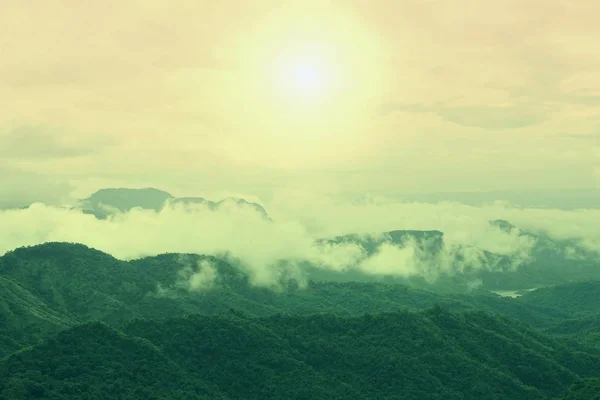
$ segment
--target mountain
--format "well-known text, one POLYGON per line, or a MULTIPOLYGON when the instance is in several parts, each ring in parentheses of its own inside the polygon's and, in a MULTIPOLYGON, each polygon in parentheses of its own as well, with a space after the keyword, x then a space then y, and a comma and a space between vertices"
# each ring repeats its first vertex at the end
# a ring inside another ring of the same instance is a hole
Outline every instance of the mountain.
POLYGON ((78 318, 96 318, 107 315, 112 312, 122 310, 125 305, 144 296, 151 287, 150 278, 145 278, 143 274, 135 273, 128 263, 116 259, 109 255, 80 244, 56 243, 48 243, 43 245, 17 249, 0 257, 0 276, 5 277, 15 282, 46 303, 66 314, 78 318))
POLYGON ((359 245, 365 250, 368 255, 374 254, 383 243, 390 243, 397 246, 402 247, 413 243, 417 249, 422 252, 433 255, 439 252, 443 247, 443 232, 435 230, 426 231, 414 230, 395 230, 375 235, 365 235, 351 234, 339 236, 333 238, 320 240, 319 243, 332 244, 342 244, 347 243, 359 245))
POLYGON ((594 315, 600 315, 600 281, 586 281, 541 288, 527 293, 520 298, 521 302, 532 305, 554 308, 563 310, 573 317, 582 317, 594 315))
MULTIPOLYGON (((255 319, 236 314, 228 317, 192 317, 161 322, 139 321, 128 325, 123 331, 148 339, 169 354, 179 363, 216 383, 233 398, 239 398, 243 389, 247 398, 280 398, 265 390, 272 386, 288 381, 287 375, 297 376, 299 380, 315 373, 325 376, 329 387, 343 382, 348 389, 339 398, 385 398, 399 396, 404 399, 453 398, 509 398, 539 398, 560 393, 577 380, 580 373, 595 374, 600 364, 595 357, 581 353, 572 353, 559 343, 506 320, 479 314, 454 314, 438 308, 421 313, 400 312, 345 318, 328 315, 300 317, 277 316, 255 319), (232 371, 243 371, 243 365, 253 365, 248 375, 230 375, 232 371), (236 388, 229 382, 239 382, 236 388)), ((321 385, 307 382, 300 387, 317 387, 321 385)), ((330 395, 312 398, 337 398, 330 395)))
POLYGON ((237 198, 227 198, 216 202, 199 197, 187 197, 177 198, 167 192, 152 188, 139 189, 121 188, 107 188, 98 190, 87 198, 80 201, 77 207, 81 209, 86 213, 95 215, 98 219, 104 219, 118 212, 127 212, 134 208, 140 208, 148 210, 159 211, 167 205, 202 205, 206 206, 211 210, 216 210, 229 204, 251 207, 265 217, 267 217, 267 212, 261 205, 237 198))
POLYGON ((93 213, 99 212, 103 212, 107 215, 113 213, 114 211, 125 212, 137 207, 158 211, 162 208, 166 201, 174 197, 167 192, 152 188, 139 189, 119 188, 100 189, 89 197, 81 201, 80 206, 83 210, 93 213))
POLYGON ((196 375, 192 380, 189 375, 151 343, 146 340, 125 335, 101 323, 87 323, 67 330, 40 344, 23 350, 0 361, 0 399, 12 400, 27 399, 121 398, 126 399, 219 399, 223 398, 216 389, 196 375))
POLYGON ((217 210, 228 205, 244 206, 252 208, 264 217, 269 217, 264 207, 256 203, 246 201, 246 200, 238 198, 226 198, 219 201, 213 201, 205 199, 201 197, 184 197, 182 198, 174 198, 170 200, 170 204, 175 205, 194 205, 198 204, 207 206, 211 210, 217 210))
MULTIPOLYGON (((78 243, 50 243, 16 249, 0 257, 0 399, 67 398, 108 398, 113 391, 118 398, 303 399, 390 398, 439 399, 485 398, 510 399, 582 398, 598 388, 590 378, 600 378, 598 282, 584 282, 540 289, 510 299, 476 288, 469 293, 435 292, 390 282, 335 282, 285 278, 272 287, 256 287, 244 266, 211 256, 190 254, 165 254, 126 262, 78 243)), ((388 235, 397 243, 419 240, 428 245, 440 240, 440 233, 416 234, 404 231, 388 235)))
POLYGON ((569 319, 562 321, 550 327, 545 329, 545 332, 556 337, 566 338, 588 346, 600 348, 600 314, 596 314, 594 315, 569 319))
POLYGON ((215 257, 191 254, 167 254, 128 261, 121 261, 107 254, 80 244, 60 243, 47 243, 42 245, 19 248, 0 257, 0 277, 16 283, 23 289, 60 313, 76 320, 117 320, 132 317, 162 317, 194 313, 215 314, 234 308, 244 309, 249 315, 264 316, 282 312, 302 314, 321 312, 349 315, 388 311, 400 308, 420 310, 442 303, 453 309, 503 310, 506 314, 531 321, 561 320, 570 316, 545 305, 532 304, 498 296, 486 291, 474 291, 469 294, 453 293, 438 293, 398 284, 374 282, 341 282, 283 280, 273 288, 253 285, 248 271, 241 266, 215 257), (205 287, 193 287, 193 277, 211 272, 209 285, 205 287))
POLYGON ((564 338, 593 347, 600 347, 600 281, 587 281, 560 285, 553 287, 541 288, 527 293, 517 299, 520 303, 530 306, 556 310, 569 317, 550 325, 543 330, 552 336, 564 338))
MULTIPOLYGON (((313 279, 323 279, 339 281, 379 281, 418 284, 422 287, 438 290, 463 291, 468 290, 477 282, 486 290, 505 291, 526 290, 547 286, 592 279, 600 280, 600 259, 597 254, 583 248, 575 239, 552 239, 542 232, 533 233, 519 228, 505 220, 490 221, 490 226, 530 244, 529 251, 512 255, 501 255, 470 245, 462 245, 448 246, 445 242, 443 232, 435 230, 427 231, 405 230, 392 231, 374 235, 351 234, 319 240, 320 244, 353 244, 363 249, 368 256, 376 254, 387 246, 402 248, 410 247, 414 250, 413 259, 423 270, 432 274, 434 279, 414 277, 406 278, 393 275, 372 274, 349 265, 344 271, 327 271, 316 267, 310 268, 313 279)), ((390 272, 395 267, 390 265, 390 272)))
POLYGON ((119 331, 99 323, 88 323, 69 329, 46 341, 0 360, 0 398, 13 400, 39 398, 128 398, 179 399, 190 398, 231 399, 363 399, 382 398, 425 399, 543 399, 561 395, 577 385, 586 384, 582 378, 600 375, 600 359, 597 354, 587 354, 512 321, 479 313, 454 314, 438 307, 421 313, 399 312, 345 318, 329 315, 250 318, 237 312, 216 316, 194 316, 161 320, 133 320, 119 331))
POLYGON ((9 278, 0 274, 0 357, 10 353, 74 325, 75 321, 70 317, 61 313, 46 303, 40 298, 9 278))
MULTIPOLYGON (((478 285, 487 290, 502 291, 517 291, 591 279, 600 280, 600 258, 573 239, 555 239, 542 232, 530 232, 522 229, 505 220, 492 220, 490 226, 503 233, 508 234, 530 245, 515 254, 496 254, 473 245, 448 245, 445 241, 443 232, 436 230, 395 230, 372 235, 352 234, 317 240, 320 245, 352 244, 362 247, 367 255, 375 255, 382 249, 411 247, 414 253, 409 255, 423 273, 417 276, 406 277, 382 273, 386 268, 379 269, 376 273, 350 265, 343 271, 324 270, 317 265, 304 264, 305 269, 312 280, 353 281, 400 283, 438 291, 468 291, 478 285)), ((238 206, 251 208, 266 219, 270 220, 266 211, 261 205, 241 199, 229 198, 214 202, 201 197, 188 197, 176 198, 166 191, 150 188, 142 189, 108 188, 98 191, 78 203, 78 208, 101 219, 136 208, 159 211, 166 206, 196 207, 200 206, 215 210, 238 206)), ((395 265, 390 265, 389 271, 394 269, 395 265)))
POLYGON ((483 291, 476 291, 469 294, 437 293, 397 284, 374 282, 329 282, 308 281, 305 287, 303 282, 283 279, 277 287, 261 287, 252 285, 248 272, 242 267, 214 257, 189 254, 167 254, 126 262, 80 244, 58 243, 47 244, 17 249, 0 257, 0 283, 4 282, 6 289, 0 295, 4 305, 0 310, 0 319, 9 337, 19 338, 13 345, 6 344, 1 356, 72 325, 92 320, 98 320, 119 325, 133 318, 155 318, 180 317, 195 314, 216 315, 232 309, 239 309, 251 316, 267 316, 279 313, 303 315, 318 313, 332 313, 342 316, 360 315, 366 313, 388 312, 400 309, 423 310, 440 303, 452 310, 478 310, 501 313, 540 327, 548 327, 567 319, 570 315, 548 307, 529 304, 483 291), (206 286, 197 286, 199 277, 210 277, 206 286), (29 330, 36 334, 18 336, 29 330), (28 330, 22 328, 29 323, 28 330))
POLYGON ((582 381, 579 381, 572 386, 567 394, 563 398, 563 400, 600 400, 600 379, 591 378, 593 379, 586 379, 582 381))

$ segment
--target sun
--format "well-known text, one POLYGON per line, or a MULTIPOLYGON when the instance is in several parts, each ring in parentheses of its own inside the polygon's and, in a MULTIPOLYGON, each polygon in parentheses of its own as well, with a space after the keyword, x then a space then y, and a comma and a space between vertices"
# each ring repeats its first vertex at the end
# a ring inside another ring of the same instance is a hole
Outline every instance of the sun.
POLYGON ((250 131, 268 132, 275 137, 283 133, 283 137, 313 137, 340 134, 357 131, 370 117, 384 93, 391 89, 381 84, 388 71, 382 68, 390 52, 383 52, 384 47, 381 38, 363 26, 361 17, 342 7, 321 7, 322 2, 318 2, 319 7, 306 6, 309 2, 284 2, 295 4, 279 8, 256 23, 256 28, 232 44, 230 52, 231 60, 232 79, 227 82, 227 89, 233 93, 239 117, 231 122, 250 131))
POLYGON ((329 77, 327 69, 319 59, 305 59, 295 60, 287 65, 283 65, 280 78, 286 90, 295 95, 318 95, 323 93, 327 89, 329 77))
POLYGON ((332 62, 319 52, 294 51, 281 54, 275 60, 273 75, 275 79, 275 83, 280 94, 288 97, 309 99, 316 100, 331 95, 334 88, 334 83, 336 79, 336 72, 332 62))

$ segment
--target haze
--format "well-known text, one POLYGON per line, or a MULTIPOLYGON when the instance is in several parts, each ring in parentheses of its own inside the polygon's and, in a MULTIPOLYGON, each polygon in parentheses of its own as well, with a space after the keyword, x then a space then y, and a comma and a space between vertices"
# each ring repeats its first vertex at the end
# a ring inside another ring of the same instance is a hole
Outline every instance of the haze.
POLYGON ((262 196, 275 189, 307 189, 340 193, 405 193, 545 189, 555 192, 597 189, 600 181, 600 31, 597 22, 600 6, 597 1, 441 1, 298 1, 127 1, 82 2, 66 1, 28 2, 5 0, 0 3, 0 77, 0 180, 5 198, 11 196, 25 203, 44 194, 46 202, 83 196, 105 186, 160 187, 180 195, 230 192, 262 196), (294 97, 275 84, 279 56, 289 54, 310 66, 317 65, 324 86, 317 95, 294 97))

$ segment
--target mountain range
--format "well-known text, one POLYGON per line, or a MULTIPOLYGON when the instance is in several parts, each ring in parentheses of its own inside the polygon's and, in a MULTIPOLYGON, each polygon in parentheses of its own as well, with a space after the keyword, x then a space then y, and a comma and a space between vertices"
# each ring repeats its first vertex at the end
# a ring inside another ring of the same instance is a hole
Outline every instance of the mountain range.
POLYGON ((49 243, 13 250, 0 258, 0 358, 0 393, 6 398, 67 398, 89 386, 100 397, 109 390, 122 390, 124 398, 142 398, 151 392, 157 398, 366 398, 376 393, 383 398, 401 392, 408 398, 474 398, 495 393, 496 398, 539 399, 562 395, 572 385, 594 385, 594 381, 584 380, 600 375, 600 350, 596 347, 599 281, 538 289, 517 298, 502 297, 482 289, 467 293, 437 293, 394 283, 310 281, 305 287, 290 279, 273 288, 254 286, 242 267, 214 257, 190 254, 167 254, 125 262, 80 244, 49 243), (581 337, 581 330, 569 332, 565 325, 590 324, 589 336, 581 337), (213 277, 203 286, 191 285, 196 274, 213 277), (159 370, 138 370, 148 364, 160 366, 159 370), (112 375, 120 382, 116 389, 109 383, 112 375), (96 370, 94 364, 106 364, 105 369, 96 370), (149 378, 160 371, 161 380, 149 378), (209 268, 213 275, 201 274, 209 268), (393 386, 383 384, 389 378, 393 386), (561 301, 569 293, 568 302, 561 301))
MULTIPOLYGON (((409 248, 415 251, 410 255, 412 263, 419 269, 418 273, 407 276, 394 272, 394 264, 375 270, 359 265, 360 259, 334 271, 307 261, 303 263, 305 271, 309 277, 319 280, 348 281, 372 281, 395 282, 426 288, 445 289, 463 291, 478 286, 491 290, 508 292, 528 290, 535 288, 588 279, 600 279, 600 257, 598 253, 585 248, 577 240, 552 238, 543 231, 533 232, 522 229, 504 220, 489 221, 490 228, 528 245, 516 253, 498 254, 474 245, 462 244, 449 245, 446 241, 444 232, 437 230, 422 231, 416 230, 398 230, 365 234, 347 234, 341 236, 320 238, 315 243, 319 245, 354 245, 368 257, 375 256, 387 248, 404 249, 409 248)), ((76 204, 74 208, 103 219, 135 209, 141 209, 159 212, 166 206, 203 207, 215 211, 228 206, 232 207, 241 206, 253 209, 268 221, 273 222, 263 206, 238 198, 230 198, 212 201, 199 197, 188 197, 178 198, 165 191, 152 188, 140 189, 109 188, 99 190, 76 204)))
MULTIPOLYGON (((464 265, 464 257, 476 251, 485 268, 455 268, 431 281, 419 276, 400 277, 351 268, 332 270, 310 262, 281 263, 277 282, 258 286, 246 264, 224 254, 163 254, 124 261, 80 243, 51 242, 13 249, 0 257, 0 399, 362 399, 592 399, 600 397, 600 278, 597 257, 580 249, 577 258, 569 257, 576 243, 551 239, 542 233, 527 232, 505 220, 490 221, 491 228, 532 241, 529 259, 514 269, 515 261, 508 256, 465 247, 449 250, 442 231, 397 230, 370 235, 352 234, 316 240, 317 246, 357 245, 369 256, 377 255, 383 247, 412 248, 416 260, 431 266, 442 261, 454 266, 464 265), (519 294, 509 297, 491 291, 510 290, 519 294)), ((203 204, 214 210, 227 203, 249 205, 240 199, 212 203, 200 198, 177 199, 162 191, 106 189, 80 202, 79 208, 102 219, 137 208, 159 211, 167 204, 203 204)), ((262 206, 249 204, 268 219, 262 206)))

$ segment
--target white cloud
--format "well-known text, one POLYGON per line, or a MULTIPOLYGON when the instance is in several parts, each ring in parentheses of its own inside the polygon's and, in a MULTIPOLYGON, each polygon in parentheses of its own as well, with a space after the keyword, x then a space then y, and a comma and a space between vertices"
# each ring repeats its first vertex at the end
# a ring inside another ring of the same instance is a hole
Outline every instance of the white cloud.
MULTIPOLYGON (((555 239, 573 239, 583 248, 600 253, 600 210, 580 210, 572 211, 519 209, 500 204, 478 207, 449 203, 432 204, 410 203, 396 203, 379 200, 360 205, 331 202, 322 197, 319 203, 287 203, 285 209, 268 209, 277 215, 274 222, 269 222, 249 206, 228 207, 213 212, 201 205, 167 207, 158 213, 138 208, 102 221, 78 211, 37 204, 26 210, 0 211, 0 253, 25 245, 32 245, 50 241, 80 242, 123 259, 129 259, 169 252, 207 254, 238 259, 256 284, 272 284, 283 274, 295 273, 294 266, 298 261, 307 260, 322 268, 337 270, 353 268, 372 274, 387 274, 399 276, 419 275, 434 280, 441 272, 496 267, 487 264, 483 251, 511 257, 514 269, 528 260, 535 241, 514 231, 507 232, 490 225, 489 220, 505 219, 528 231, 544 233, 555 239), (438 252, 424 253, 417 243, 409 241, 401 248, 385 243, 370 257, 361 246, 351 243, 318 245, 315 240, 327 236, 356 232, 368 235, 398 229, 443 230, 445 246, 438 252), (284 259, 287 266, 285 271, 281 270, 284 259)), ((209 267, 203 266, 188 274, 184 280, 191 289, 200 289, 209 285, 216 278, 209 267)))
POLYGON ((191 291, 201 291, 209 289, 214 285, 217 277, 217 271, 210 261, 206 260, 199 260, 195 267, 186 263, 185 260, 181 260, 183 266, 179 273, 179 279, 175 285, 176 287, 191 291))

